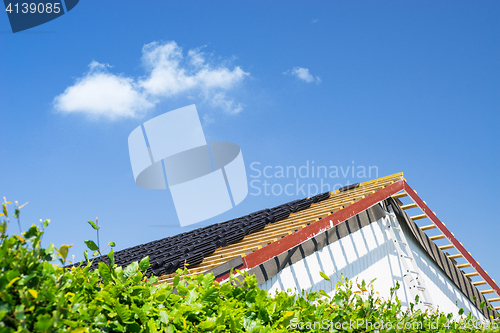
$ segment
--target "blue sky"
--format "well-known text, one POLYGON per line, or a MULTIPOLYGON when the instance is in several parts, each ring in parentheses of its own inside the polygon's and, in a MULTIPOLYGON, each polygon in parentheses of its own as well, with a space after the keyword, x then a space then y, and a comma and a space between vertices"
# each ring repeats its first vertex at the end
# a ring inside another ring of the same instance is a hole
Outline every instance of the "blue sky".
MULTIPOLYGON (((498 2, 442 1, 392 1, 378 2, 338 1, 237 2, 82 1, 71 12, 49 23, 12 35, 6 14, 0 16, 0 153, 0 195, 22 203, 30 201, 21 214, 23 228, 40 219, 52 219, 43 242, 74 245, 70 253, 81 259, 85 239, 96 239, 86 220, 100 217, 102 243, 114 241, 120 249, 229 219, 304 196, 249 195, 239 206, 219 216, 187 228, 180 228, 169 191, 144 190, 135 185, 128 155, 127 137, 134 128, 157 115, 193 103, 197 105, 207 140, 235 142, 241 147, 250 181, 256 173, 249 166, 256 161, 261 166, 301 166, 314 161, 315 166, 377 166, 379 177, 403 171, 406 179, 493 278, 500 282, 500 270, 495 252, 500 226, 496 211, 499 201, 500 43, 498 38, 500 6, 498 2), (177 80, 163 80, 171 74, 177 80)), ((351 177, 323 180, 331 184, 364 181, 374 177, 351 177)), ((272 179, 268 182, 284 185, 297 179, 272 179)), ((299 180, 319 184, 320 178, 299 180)))

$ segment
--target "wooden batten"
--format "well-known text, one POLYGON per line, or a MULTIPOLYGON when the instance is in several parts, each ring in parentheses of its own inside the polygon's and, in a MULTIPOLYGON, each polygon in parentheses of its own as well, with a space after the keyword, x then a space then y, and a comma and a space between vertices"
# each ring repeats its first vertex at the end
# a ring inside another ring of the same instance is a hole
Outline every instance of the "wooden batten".
POLYGON ((405 210, 407 209, 416 208, 417 206, 417 204, 416 203, 413 203, 409 204, 401 206, 401 209, 405 210))
POLYGON ((482 294, 487 294, 496 292, 492 289, 489 289, 480 291, 481 293, 482 294))
POLYGON ((417 215, 410 217, 410 218, 415 221, 416 220, 423 219, 427 218, 427 215, 425 214, 419 214, 421 215, 417 215))
POLYGON ((463 255, 461 254, 455 254, 451 255, 448 255, 448 258, 453 259, 455 259, 463 257, 463 255))
POLYGON ((420 227, 421 230, 424 231, 433 229, 437 228, 435 224, 430 224, 432 225, 428 225, 420 227))
POLYGON ((429 238, 434 241, 437 240, 446 238, 444 234, 439 234, 441 235, 430 236, 429 238))
POLYGON ((405 192, 401 192, 403 193, 397 193, 399 194, 392 195, 392 198, 398 199, 404 197, 408 196, 409 195, 405 192))

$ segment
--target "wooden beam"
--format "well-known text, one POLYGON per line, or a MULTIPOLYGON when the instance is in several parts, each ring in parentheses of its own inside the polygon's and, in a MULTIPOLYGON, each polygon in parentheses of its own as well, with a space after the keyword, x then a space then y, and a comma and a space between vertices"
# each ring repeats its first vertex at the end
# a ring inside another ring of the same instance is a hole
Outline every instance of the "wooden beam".
POLYGON ((457 265, 457 268, 465 268, 470 267, 472 266, 468 263, 464 263, 466 264, 461 264, 457 265))
POLYGON ((480 281, 472 282, 472 283, 474 286, 485 285, 487 284, 487 282, 483 280, 484 281, 480 281))
POLYGON ((435 240, 443 239, 446 238, 444 234, 439 234, 441 235, 437 235, 429 237, 430 239, 434 241, 435 240))
POLYGON ((411 219, 415 221, 416 220, 427 218, 427 215, 425 214, 421 214, 419 215, 418 215, 410 217, 411 219))
POLYGON ((429 225, 428 225, 420 227, 421 230, 424 231, 433 229, 437 228, 436 225, 432 224, 431 224, 429 225))
POLYGON ((362 187, 368 185, 375 184, 388 181, 393 181, 394 179, 399 180, 403 179, 403 173, 398 173, 391 175, 375 179, 360 183, 359 187, 362 187))
POLYGON ((463 274, 467 277, 470 277, 477 276, 480 274, 476 272, 471 272, 473 273, 469 273, 463 274))
POLYGON ((395 198, 396 199, 408 196, 409 195, 405 192, 401 192, 403 193, 399 193, 392 196, 392 198, 395 198))
POLYGON ((479 291, 483 294, 494 293, 494 290, 492 289, 486 289, 488 290, 485 290, 479 291))
POLYGON ((493 308, 498 311, 499 309, 500 311, 500 306, 498 307, 493 308))
POLYGON ((413 203, 409 204, 401 206, 401 209, 405 210, 407 209, 416 208, 417 206, 417 204, 416 203, 413 203))
POLYGON ((445 245, 439 246, 439 249, 444 250, 454 248, 454 245, 452 244, 449 244, 445 245))
POLYGON ((488 302, 492 303, 490 302, 499 302, 500 301, 500 297, 495 298, 488 299, 487 298, 488 302))
POLYGON ((448 258, 451 259, 455 259, 463 257, 463 255, 461 254, 455 254, 451 255, 448 255, 448 258))

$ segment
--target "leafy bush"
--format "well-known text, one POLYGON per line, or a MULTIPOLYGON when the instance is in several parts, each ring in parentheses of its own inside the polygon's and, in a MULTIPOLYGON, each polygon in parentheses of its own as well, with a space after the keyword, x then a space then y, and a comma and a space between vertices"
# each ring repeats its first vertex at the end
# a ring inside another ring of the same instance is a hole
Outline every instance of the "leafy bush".
MULTIPOLYGON (((47 248, 41 248, 40 241, 49 221, 43 222, 40 228, 33 225, 20 236, 6 234, 9 220, 1 222, 0 257, 0 332, 263 332, 287 332, 295 330, 303 332, 348 331, 354 332, 375 331, 439 331, 458 331, 472 319, 471 315, 454 322, 452 316, 437 312, 423 311, 413 308, 404 311, 392 289, 390 299, 379 299, 371 286, 364 283, 354 286, 352 281, 343 278, 335 286, 336 293, 331 298, 325 291, 296 294, 284 292, 273 295, 258 288, 256 278, 240 271, 238 278, 232 275, 229 283, 219 284, 212 274, 187 276, 188 271, 178 271, 172 285, 159 284, 156 277, 149 278, 143 275, 150 263, 147 257, 124 268, 114 265, 113 249, 108 254, 110 265, 101 262, 96 270, 90 271, 90 262, 69 269, 50 263, 57 259, 64 265, 70 246, 64 245, 56 249, 52 244, 47 248), (383 328, 377 328, 369 323, 384 323, 383 328), (408 328, 415 323, 421 323, 421 327, 408 328), (394 329, 388 329, 389 322, 394 329), (403 323, 400 330, 397 323, 403 323)), ((496 329, 467 328, 471 332, 488 331, 500 332, 496 329)), ((89 248, 100 253, 93 242, 88 242, 89 248)), ((3 213, 7 217, 7 201, 3 205, 3 213)), ((14 217, 19 218, 18 208, 14 217)))

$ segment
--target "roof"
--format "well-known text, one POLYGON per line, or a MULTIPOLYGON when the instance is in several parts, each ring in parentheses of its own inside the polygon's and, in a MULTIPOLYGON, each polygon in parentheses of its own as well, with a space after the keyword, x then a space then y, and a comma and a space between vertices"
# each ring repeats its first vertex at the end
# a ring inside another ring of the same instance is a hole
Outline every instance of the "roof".
MULTIPOLYGON (((358 184, 349 186, 332 192, 327 192, 308 198, 292 201, 276 207, 255 212, 242 217, 139 245, 115 252, 115 263, 120 266, 124 266, 139 260, 149 255, 151 266, 146 273, 159 276, 161 282, 170 282, 177 268, 183 268, 186 262, 191 273, 201 273, 214 268, 233 259, 250 253, 293 233, 298 230, 333 212, 337 211, 361 198, 402 178, 402 173, 358 184)), ((108 260, 106 256, 94 258, 92 268, 97 268, 98 262, 108 260)))
MULTIPOLYGON (((383 201, 385 205, 393 205, 398 215, 408 226, 419 243, 465 295, 478 307, 481 300, 489 301, 483 295, 493 293, 500 295, 500 290, 495 283, 456 239, 453 235, 404 180, 402 172, 366 182, 347 186, 338 190, 291 202, 272 208, 264 209, 239 218, 198 229, 115 252, 115 264, 123 266, 149 255, 151 266, 146 273, 159 276, 159 282, 171 283, 176 269, 188 266, 190 275, 213 271, 219 281, 226 279, 232 268, 252 270, 269 260, 279 256, 332 228, 342 227, 347 221, 383 201), (410 217, 405 212, 420 208, 421 213, 410 217), (431 224, 418 226, 415 221, 421 222, 429 219, 431 224), (491 289, 478 290, 478 286, 486 286, 491 289), (444 249, 457 252, 453 254, 444 253, 444 249), (409 204, 403 204, 402 200, 411 200, 409 204), (457 259, 466 262, 458 264, 457 259), (465 273, 462 269, 470 270, 465 273)), ((100 257, 93 261, 93 267, 97 267, 97 263, 108 258, 100 257)), ((489 298, 490 302, 500 301, 500 298, 489 298)))

